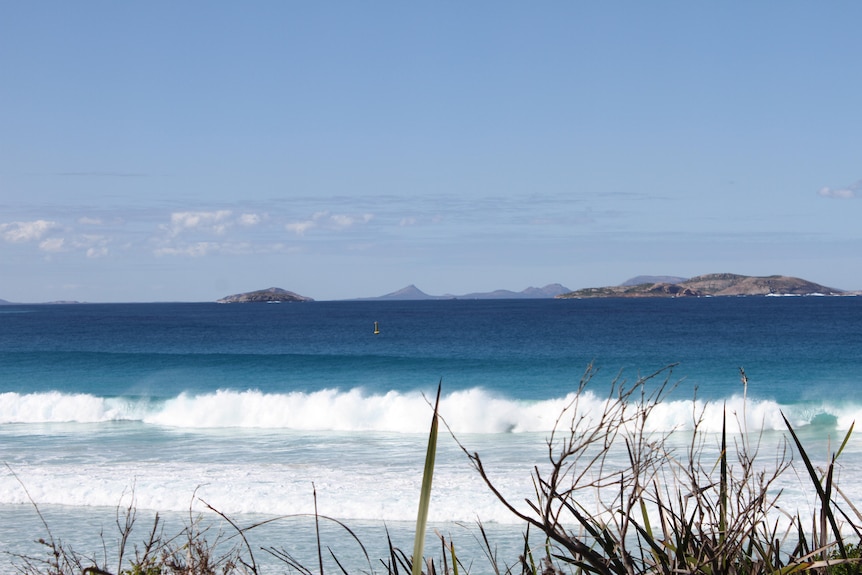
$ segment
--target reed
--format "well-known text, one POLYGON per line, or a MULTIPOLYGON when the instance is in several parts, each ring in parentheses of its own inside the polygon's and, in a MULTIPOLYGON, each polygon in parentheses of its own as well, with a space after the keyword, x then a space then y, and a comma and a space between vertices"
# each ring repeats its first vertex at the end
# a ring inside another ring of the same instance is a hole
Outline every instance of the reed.
POLYGON ((438 428, 439 424, 438 419, 439 404, 442 385, 442 379, 438 386, 429 436, 420 494, 414 543, 414 550, 412 558, 412 575, 421 575, 421 569, 430 503, 433 475, 435 463, 438 428))
MULTIPOLYGON (((705 459, 706 432, 701 432, 702 414, 694 413, 694 430, 688 450, 681 458, 667 449, 667 435, 649 434, 645 422, 670 388, 671 366, 628 385, 618 378, 613 383, 602 413, 588 419, 576 407, 595 371, 587 370, 575 399, 562 413, 547 443, 547 466, 533 468, 534 495, 522 505, 509 500, 496 487, 479 454, 463 450, 489 489, 520 520, 546 537, 542 575, 569 572, 608 575, 665 574, 783 574, 807 571, 826 573, 858 573, 858 555, 847 551, 858 549, 860 516, 846 497, 840 506, 833 483, 835 462, 849 439, 852 427, 823 473, 819 474, 789 421, 786 426, 821 505, 817 518, 787 517, 779 503, 781 492, 776 482, 793 464, 786 443, 766 466, 760 464, 760 437, 751 437, 742 420, 734 448, 729 448, 726 412, 717 461, 705 459), (623 469, 608 465, 611 450, 622 446, 629 457, 623 469), (650 391, 646 383, 658 378, 665 378, 650 391), (596 507, 588 509, 584 503, 588 498, 596 507)), ((523 573, 537 575, 540 571, 526 553, 521 559, 523 573)), ((744 371, 740 371, 745 387, 748 383, 744 371)))

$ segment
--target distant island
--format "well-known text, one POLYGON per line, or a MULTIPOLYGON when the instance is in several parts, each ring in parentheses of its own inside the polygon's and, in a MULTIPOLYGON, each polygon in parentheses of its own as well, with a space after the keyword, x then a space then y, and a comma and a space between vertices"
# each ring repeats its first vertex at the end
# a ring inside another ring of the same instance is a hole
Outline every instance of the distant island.
MULTIPOLYGON (((27 305, 64 305, 81 304, 82 302, 74 300, 55 300, 57 301, 40 302, 37 304, 24 304, 27 305)), ((17 302, 11 302, 6 300, 0 299, 0 305, 22 305, 17 302)))
POLYGON ((661 281, 665 278, 653 278, 649 276, 641 276, 628 281, 621 285, 581 289, 555 296, 560 299, 583 298, 628 298, 750 296, 831 295, 841 295, 846 292, 798 278, 778 275, 762 277, 723 273, 713 273, 694 277, 689 279, 672 278, 679 281, 661 281))
POLYGON ((215 302, 224 304, 233 303, 262 303, 303 302, 315 301, 311 298, 300 295, 290 291, 275 287, 271 288, 238 294, 230 295, 220 299, 215 302))
POLYGON ((462 295, 456 295, 448 294, 436 296, 427 294, 412 284, 406 287, 382 296, 363 298, 359 298, 359 301, 377 301, 396 300, 400 301, 417 300, 440 300, 463 299, 550 299, 571 291, 560 284, 554 283, 540 288, 534 287, 529 287, 519 292, 501 289, 489 292, 475 292, 462 295))
MULTIPOLYGON (((394 292, 375 297, 353 298, 344 301, 387 301, 442 300, 565 299, 609 298, 709 297, 718 296, 795 296, 812 295, 857 296, 862 295, 862 291, 846 291, 821 285, 807 280, 783 275, 762 276, 750 276, 727 273, 714 273, 688 278, 673 276, 636 276, 616 286, 586 288, 573 291, 558 283, 549 284, 542 287, 529 287, 519 292, 502 289, 486 292, 474 292, 461 295, 429 295, 412 284, 394 292)), ((264 303, 313 302, 313 298, 277 287, 258 290, 226 296, 215 301, 220 304, 237 303, 264 303)), ((70 301, 53 301, 46 304, 76 304, 82 302, 70 301)), ((0 298, 0 305, 21 305, 0 298)))

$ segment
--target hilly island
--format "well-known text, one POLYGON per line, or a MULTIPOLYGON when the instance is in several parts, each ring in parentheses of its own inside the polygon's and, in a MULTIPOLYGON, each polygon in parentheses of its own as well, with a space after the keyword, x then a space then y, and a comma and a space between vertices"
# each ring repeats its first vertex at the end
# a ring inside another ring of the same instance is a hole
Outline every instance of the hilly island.
POLYGON ((263 302, 270 303, 293 302, 304 302, 313 301, 313 299, 290 291, 275 287, 227 296, 218 300, 217 303, 254 303, 263 302))
POLYGON ((807 295, 849 295, 842 291, 798 278, 780 275, 760 277, 725 273, 713 273, 673 282, 661 281, 651 281, 646 277, 642 283, 630 281, 618 286, 586 288, 558 295, 557 298, 638 298, 677 297, 752 296, 807 295))

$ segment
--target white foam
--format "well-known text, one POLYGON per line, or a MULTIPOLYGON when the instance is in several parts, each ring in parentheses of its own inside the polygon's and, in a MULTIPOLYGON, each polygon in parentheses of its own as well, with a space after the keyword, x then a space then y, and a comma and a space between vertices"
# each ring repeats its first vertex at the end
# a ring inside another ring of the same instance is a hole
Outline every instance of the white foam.
POLYGON ((84 422, 88 423, 101 422, 127 418, 128 414, 121 404, 117 404, 106 399, 86 394, 69 394, 52 391, 50 392, 22 394, 10 392, 0 394, 0 423, 35 423, 58 422, 84 422))
MULTIPOLYGON (((156 401, 145 398, 103 398, 91 395, 50 392, 23 394, 10 392, 0 394, 0 423, 50 423, 69 422, 94 423, 125 420, 178 428, 243 428, 421 433, 427 431, 431 410, 428 399, 419 392, 395 392, 372 394, 355 387, 349 390, 327 389, 311 392, 267 393, 256 390, 223 390, 201 394, 184 393, 171 399, 156 401)), ((771 400, 753 400, 736 395, 721 401, 666 401, 655 406, 647 423, 649 431, 691 430, 697 420, 702 431, 720 432, 724 411, 728 414, 728 431, 784 430, 783 413, 796 428, 810 423, 819 415, 827 414, 833 417, 839 430, 845 430, 862 416, 862 404, 815 404, 781 405, 771 400)), ((575 395, 538 401, 516 400, 496 395, 480 387, 445 394, 441 400, 441 413, 453 430, 464 433, 497 433, 550 431, 563 407, 575 400, 575 395)), ((586 391, 577 401, 578 414, 588 417, 601 413, 607 399, 586 391)))

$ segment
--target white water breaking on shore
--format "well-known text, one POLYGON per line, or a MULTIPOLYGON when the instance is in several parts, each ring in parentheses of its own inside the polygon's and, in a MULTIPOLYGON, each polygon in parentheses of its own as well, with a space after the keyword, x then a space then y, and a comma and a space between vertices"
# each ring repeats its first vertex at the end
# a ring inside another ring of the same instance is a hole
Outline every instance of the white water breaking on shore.
MULTIPOLYGON (((0 394, 0 424, 23 423, 95 423, 115 421, 136 421, 154 425, 181 428, 244 428, 419 433, 427 428, 430 409, 426 396, 419 392, 391 392, 372 395, 357 387, 349 390, 327 389, 311 392, 266 393, 256 390, 226 390, 197 394, 183 393, 168 399, 141 397, 102 397, 78 393, 47 392, 26 394, 10 392, 0 394)), ((665 401, 655 407, 647 423, 651 431, 691 430, 697 418, 703 431, 720 431, 725 410, 734 422, 729 429, 780 430, 785 428, 783 413, 794 427, 824 423, 846 431, 855 420, 862 419, 862 404, 853 402, 841 403, 828 401, 783 405, 768 399, 745 399, 739 394, 720 401, 665 401)), ((513 400, 478 387, 443 395, 440 411, 453 431, 468 433, 538 432, 551 430, 559 413, 575 400, 575 394, 537 401, 513 400)), ((588 391, 578 399, 578 408, 584 414, 599 413, 606 406, 607 399, 588 391)))

